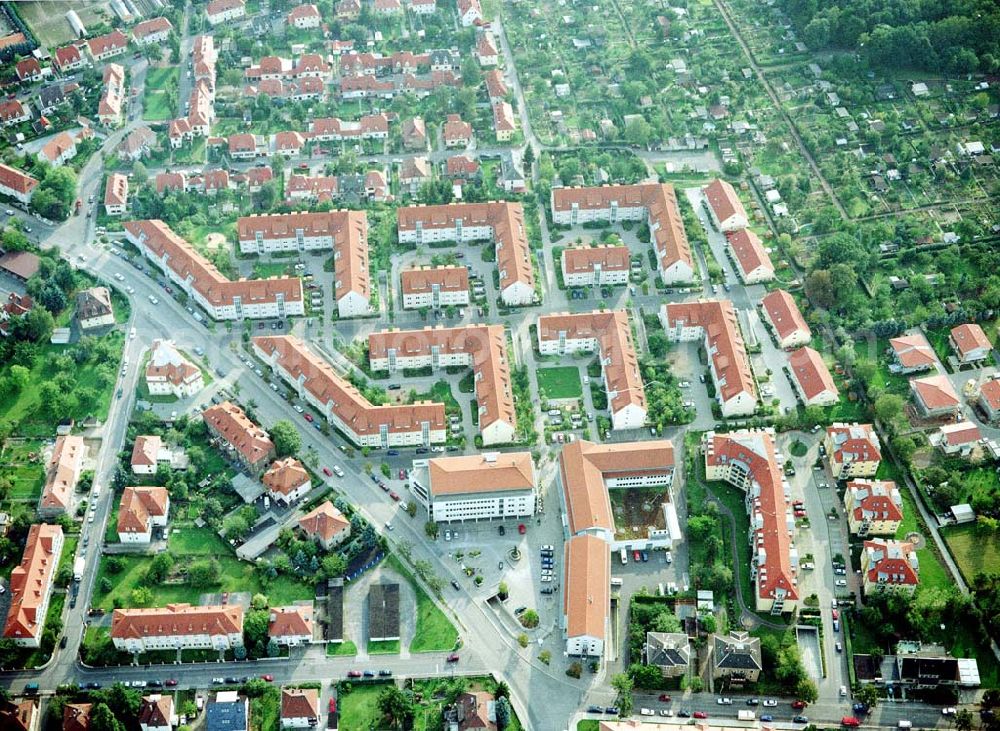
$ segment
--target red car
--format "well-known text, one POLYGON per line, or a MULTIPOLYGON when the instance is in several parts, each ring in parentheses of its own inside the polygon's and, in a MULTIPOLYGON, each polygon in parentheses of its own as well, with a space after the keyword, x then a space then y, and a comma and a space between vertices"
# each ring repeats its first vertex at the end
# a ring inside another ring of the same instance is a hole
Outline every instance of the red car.
POLYGON ((806 513, 804 510, 800 510, 796 509, 798 510, 794 510, 794 516, 799 518, 806 517, 806 513))
POLYGON ((347 672, 347 677, 352 678, 357 678, 362 677, 362 672, 358 670, 351 670, 347 672))
POLYGON ((261 675, 261 679, 262 679, 267 682, 273 682, 274 678, 275 677, 271 674, 265 674, 261 675))
POLYGON ((335 698, 331 697, 328 704, 328 709, 329 713, 335 713, 337 709, 336 700, 335 698))
POLYGON ((447 662, 451 663, 458 662, 459 660, 459 655, 456 653, 451 653, 446 659, 447 662))
POLYGON ((841 725, 848 727, 859 727, 861 724, 860 720, 855 717, 843 717, 841 721, 841 725))
POLYGON ((659 697, 659 701, 668 703, 672 701, 672 697, 666 694, 660 694, 659 697))
POLYGON ((518 525, 518 530, 519 534, 523 535, 526 534, 527 529, 525 525, 525 524, 522 523, 518 525))
POLYGON ((406 470, 404 469, 400 469, 398 473, 398 479, 403 480, 407 479, 406 478, 406 470))
POLYGON ((833 620, 838 620, 839 618, 839 611, 836 609, 832 609, 831 615, 833 620))
POLYGON ((804 709, 807 705, 806 701, 797 700, 791 703, 791 707, 798 710, 804 709))
POLYGON ((179 683, 176 679, 169 679, 165 681, 165 685, 170 687, 175 686, 179 683))
POLYGON ((635 550, 633 553, 633 558, 634 562, 640 562, 641 560, 641 555, 639 551, 635 550))
POLYGON ((706 712, 702 711, 695 711, 692 716, 696 719, 706 719, 708 718, 708 714, 706 712))
POLYGON ((322 469, 323 473, 328 477, 333 475, 332 471, 327 467, 324 466, 322 469))
POLYGON ((398 494, 394 491, 390 491, 389 494, 392 499, 392 500, 397 501, 397 502, 401 500, 400 495, 398 494))
POLYGON ((309 422, 313 422, 314 420, 313 416, 309 413, 305 413, 304 416, 305 420, 309 422))

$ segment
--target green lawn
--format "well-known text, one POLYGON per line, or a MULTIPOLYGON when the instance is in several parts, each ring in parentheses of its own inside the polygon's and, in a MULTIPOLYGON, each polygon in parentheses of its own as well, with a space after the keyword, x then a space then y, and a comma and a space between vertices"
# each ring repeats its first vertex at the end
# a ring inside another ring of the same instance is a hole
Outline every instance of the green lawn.
POLYGON ((995 571, 1000 564, 1000 536, 997 532, 987 528, 981 528, 975 524, 943 528, 941 532, 966 582, 971 583, 978 573, 986 571, 995 571))
POLYGON ((560 366, 540 369, 536 371, 538 386, 542 398, 557 399, 573 399, 582 397, 582 386, 578 368, 570 366, 560 366))
POLYGON ((390 555, 387 559, 388 565, 407 578, 415 593, 417 604, 417 616, 414 637, 409 649, 413 652, 431 652, 453 650, 458 639, 458 632, 447 616, 441 611, 422 587, 413 579, 409 570, 394 556, 390 555))
POLYGON ((368 655, 399 654, 400 650, 400 640, 388 640, 386 641, 368 641, 368 655))
POLYGON ((579 721, 576 727, 577 731, 599 731, 600 725, 600 721, 593 719, 585 719, 579 721))
POLYGON ((461 408, 453 394, 449 383, 443 379, 434 383, 429 392, 419 394, 412 390, 407 399, 408 404, 423 400, 427 400, 445 404, 446 414, 461 414, 461 408))
POLYGON ((177 116, 177 104, 174 94, 168 91, 168 87, 177 89, 180 69, 175 66, 159 68, 151 68, 146 76, 143 100, 143 118, 148 121, 163 121, 171 119, 177 116))
POLYGON ((282 277, 290 274, 290 270, 292 270, 293 264, 289 262, 264 262, 256 261, 253 266, 253 274, 255 278, 261 279, 282 277))
POLYGON ((339 695, 339 731, 368 731, 375 727, 375 721, 381 717, 377 707, 377 696, 385 686, 384 682, 374 684, 353 684, 348 692, 341 691, 339 695))
POLYGON ((339 643, 327 643, 326 650, 327 656, 353 656, 357 655, 357 647, 352 641, 346 640, 339 643))
MULTIPOLYGON (((175 556, 177 568, 182 569, 193 561, 209 557, 217 559, 220 565, 220 581, 215 586, 193 587, 185 583, 164 582, 156 587, 154 603, 159 606, 174 602, 198 604, 201 594, 208 592, 227 592, 244 591, 267 594, 272 605, 279 606, 314 597, 311 585, 282 573, 275 579, 264 583, 252 564, 236 559, 227 543, 209 530, 189 526, 170 534, 169 549, 175 556)), ((93 605, 108 610, 113 609, 116 598, 126 607, 131 606, 131 591, 144 585, 151 557, 141 556, 120 556, 125 568, 118 574, 107 572, 107 558, 101 561, 93 605), (110 591, 102 591, 101 582, 107 577, 112 585, 110 591)))
POLYGON ((268 686, 261 697, 252 698, 250 702, 250 726, 252 731, 268 731, 279 728, 280 715, 281 693, 279 689, 273 686, 268 686))

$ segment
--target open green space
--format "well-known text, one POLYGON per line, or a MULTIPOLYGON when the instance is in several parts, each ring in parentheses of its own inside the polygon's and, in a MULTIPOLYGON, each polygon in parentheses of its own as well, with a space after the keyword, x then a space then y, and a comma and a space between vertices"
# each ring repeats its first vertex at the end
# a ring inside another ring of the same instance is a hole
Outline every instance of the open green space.
MULTIPOLYGON (((942 535, 966 582, 970 583, 977 574, 983 572, 996 571, 1000 564, 1000 534, 995 530, 975 524, 960 525, 941 529, 942 535)), ((923 568, 921 564, 921 577, 923 580, 923 568)))
POLYGON ((422 393, 410 392, 407 398, 408 403, 424 400, 435 402, 444 403, 447 414, 461 414, 461 407, 453 394, 450 384, 444 380, 439 380, 433 384, 429 391, 422 393))
POLYGON ((148 121, 164 121, 177 117, 177 105, 176 94, 179 82, 179 68, 175 66, 149 68, 145 80, 143 102, 143 118, 148 121))
POLYGON ((582 385, 578 368, 570 366, 543 368, 536 371, 538 386, 542 398, 557 399, 574 399, 582 397, 582 385))
POLYGON ((599 731, 600 723, 597 719, 583 719, 578 722, 576 727, 577 731, 599 731))
MULTIPOLYGON (((163 605, 173 602, 198 604, 202 594, 212 592, 231 592, 242 591, 266 594, 274 607, 313 597, 313 589, 309 584, 284 574, 265 580, 252 564, 238 560, 228 544, 210 530, 190 526, 176 527, 170 536, 168 547, 176 560, 175 575, 155 587, 155 605, 163 605), (218 581, 204 586, 192 586, 181 573, 193 562, 209 558, 216 560, 219 566, 218 581)), ((117 556, 123 568, 118 574, 109 570, 108 557, 104 556, 98 572, 93 605, 108 611, 118 606, 127 607, 135 606, 131 592, 138 588, 148 586, 147 575, 153 557, 141 556, 117 556)))

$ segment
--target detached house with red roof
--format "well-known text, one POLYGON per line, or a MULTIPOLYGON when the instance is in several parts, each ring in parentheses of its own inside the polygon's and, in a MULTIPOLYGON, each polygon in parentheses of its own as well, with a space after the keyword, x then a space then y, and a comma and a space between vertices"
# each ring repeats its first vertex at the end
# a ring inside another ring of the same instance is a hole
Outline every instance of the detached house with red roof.
POLYGON ((458 0, 457 7, 459 19, 463 27, 468 27, 481 24, 483 20, 482 10, 479 0, 458 0))
POLYGON ((847 479, 859 477, 874 477, 881 462, 880 441, 871 424, 859 424, 835 423, 827 428, 824 444, 834 479, 847 479))
POLYGON ((930 442, 939 448, 945 455, 959 455, 968 458, 972 453, 975 446, 983 440, 983 435, 978 425, 970 421, 960 421, 962 422, 943 424, 940 429, 929 437, 930 442))
POLYGON ((28 57, 23 59, 15 64, 15 71, 19 82, 24 83, 29 83, 41 79, 43 75, 43 70, 38 60, 33 57, 28 57))
POLYGON ((786 349, 809 344, 811 337, 811 331, 791 294, 781 289, 776 289, 764 296, 761 301, 761 306, 767 322, 771 325, 775 340, 781 348, 786 349))
POLYGON ((52 518, 66 512, 70 509, 76 487, 81 475, 87 450, 83 437, 74 435, 61 435, 56 438, 52 452, 47 461, 46 478, 38 505, 39 515, 44 518, 52 518))
POLYGON ((0 124, 4 127, 12 126, 30 120, 31 116, 30 107, 23 105, 18 99, 6 99, 0 103, 0 124))
POLYGON ((240 407, 229 401, 225 401, 204 411, 203 417, 210 433, 222 441, 230 452, 239 461, 256 474, 262 472, 266 464, 273 459, 275 451, 274 445, 266 431, 249 419, 240 407))
POLYGON ((929 370, 935 367, 937 360, 932 347, 923 334, 919 332, 890 339, 889 344, 894 361, 890 366, 890 370, 895 373, 907 374, 929 370))
POLYGON ((300 519, 298 523, 300 530, 308 537, 316 541, 326 550, 330 550, 345 541, 351 534, 351 522, 327 499, 300 519))
POLYGON ((788 369, 792 383, 805 406, 830 406, 839 402, 839 392, 827 367, 821 355, 811 347, 805 346, 789 354, 788 369))
POLYGON ((11 571, 9 582, 10 602, 2 637, 13 641, 19 647, 39 648, 56 572, 60 559, 64 537, 61 526, 41 523, 33 525, 29 530, 21 563, 11 571))
POLYGON ((206 7, 206 16, 210 25, 215 26, 228 21, 236 20, 246 17, 246 9, 244 0, 211 0, 206 7))
POLYGON ((26 205, 29 204, 34 191, 39 181, 31 176, 7 165, 0 163, 0 194, 8 196, 26 205))
POLYGON ((499 62, 499 54, 496 41, 491 31, 487 30, 480 33, 477 37, 475 55, 481 67, 491 67, 496 66, 499 62))
POLYGON ((178 718, 175 712, 173 694, 156 694, 143 697, 138 716, 141 731, 171 731, 178 723, 178 718))
POLYGON ((271 498, 286 504, 290 504, 305 496, 312 488, 310 475, 303 465, 293 457, 287 457, 272 463, 263 476, 262 481, 271 498))
POLYGON ((60 167, 77 155, 76 139, 67 132, 61 132, 48 141, 39 151, 38 158, 54 167, 60 167))
POLYGON ((752 560, 750 569, 755 591, 755 607, 757 611, 768 611, 772 614, 791 612, 798 606, 800 595, 798 584, 799 558, 794 542, 795 524, 790 503, 790 491, 778 461, 773 429, 731 432, 727 434, 706 433, 702 441, 707 479, 725 481, 744 491, 746 509, 750 519, 752 560))
POLYGON ((290 25, 301 30, 319 28, 321 21, 321 15, 316 5, 312 4, 303 4, 295 7, 286 15, 286 22, 290 25))
POLYGON ((912 594, 919 584, 919 563, 913 543, 891 540, 871 540, 864 542, 861 558, 861 568, 863 579, 862 589, 864 595, 869 596, 877 592, 888 591, 912 594))
POLYGON ((286 607, 274 607, 269 610, 268 636, 280 645, 289 646, 297 646, 310 643, 313 636, 313 605, 295 605, 286 607))
POLYGON ((129 190, 128 178, 124 174, 118 173, 113 173, 108 176, 106 184, 104 204, 107 215, 112 216, 122 215, 126 212, 128 200, 129 190))
POLYGON ((984 382, 981 387, 977 403, 982 410, 987 420, 993 422, 1000 420, 1000 380, 996 379, 991 379, 984 382))
POLYGON ((746 228, 749 223, 747 214, 733 186, 725 180, 716 179, 702 190, 713 222, 720 232, 726 233, 746 228))
POLYGON ((894 481, 858 479, 847 483, 844 499, 845 510, 847 514, 850 531, 853 535, 864 537, 871 535, 881 535, 894 536, 903 520, 903 504, 901 495, 894 481))
POLYGON ((404 148, 408 150, 421 151, 426 150, 427 146, 427 138, 425 122, 422 117, 413 117, 404 121, 401 131, 404 148))
POLYGON ((86 45, 89 54, 94 62, 100 62, 121 54, 127 50, 129 42, 128 37, 123 34, 120 30, 115 30, 110 33, 87 40, 86 45))
POLYGON ((162 607, 115 610, 112 617, 111 636, 115 648, 122 652, 141 653, 153 650, 200 649, 229 650, 243 645, 243 627, 244 611, 242 606, 238 604, 195 606, 179 603, 162 607))
POLYGON ((145 374, 146 383, 151 395, 171 395, 182 398, 193 396, 203 389, 204 383, 202 371, 181 354, 172 341, 166 340, 155 340, 152 346, 152 350, 145 374))
POLYGON ((950 330, 949 342, 957 358, 961 364, 975 363, 989 358, 993 347, 988 337, 980 325, 972 323, 958 326, 950 330))
POLYGON ((308 688, 283 688, 281 692, 281 703, 280 720, 282 729, 299 728, 318 728, 320 721, 319 692, 315 689, 308 688))
POLYGON ((158 465, 162 463, 172 465, 174 460, 173 453, 163 445, 161 437, 157 435, 138 435, 135 441, 131 458, 131 471, 137 475, 151 475, 156 474, 158 465))
POLYGON ((492 105, 493 117, 493 124, 496 140, 499 142, 506 142, 512 139, 516 130, 516 121, 512 106, 508 101, 501 101, 492 105))
POLYGON ((467 147, 471 144, 473 135, 472 125, 462 120, 458 114, 448 114, 443 129, 443 136, 446 148, 467 147))
POLYGON ((61 73, 67 73, 80 68, 85 64, 85 59, 78 45, 71 44, 66 46, 55 49, 53 53, 53 63, 61 73))
POLYGON ((918 413, 924 418, 932 418, 955 415, 961 408, 961 400, 946 374, 911 379, 909 383, 918 413))
POLYGON ((154 528, 162 528, 167 525, 170 503, 169 494, 164 486, 135 486, 125 488, 121 498, 118 515, 117 531, 121 544, 147 544, 151 542, 154 528))
POLYGON ((166 43, 173 28, 171 22, 166 18, 161 16, 138 23, 132 30, 133 39, 138 45, 143 46, 166 43))

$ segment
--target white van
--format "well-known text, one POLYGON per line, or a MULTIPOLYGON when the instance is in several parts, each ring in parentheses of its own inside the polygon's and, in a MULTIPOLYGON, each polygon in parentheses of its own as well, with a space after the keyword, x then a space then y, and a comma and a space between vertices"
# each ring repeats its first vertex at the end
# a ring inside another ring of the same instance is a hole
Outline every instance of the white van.
POLYGON ((912 728, 912 722, 908 720, 904 719, 900 719, 897 724, 899 729, 908 729, 912 728))
POLYGON ((627 552, 623 547, 620 551, 620 558, 622 565, 626 565, 628 562, 627 552))

